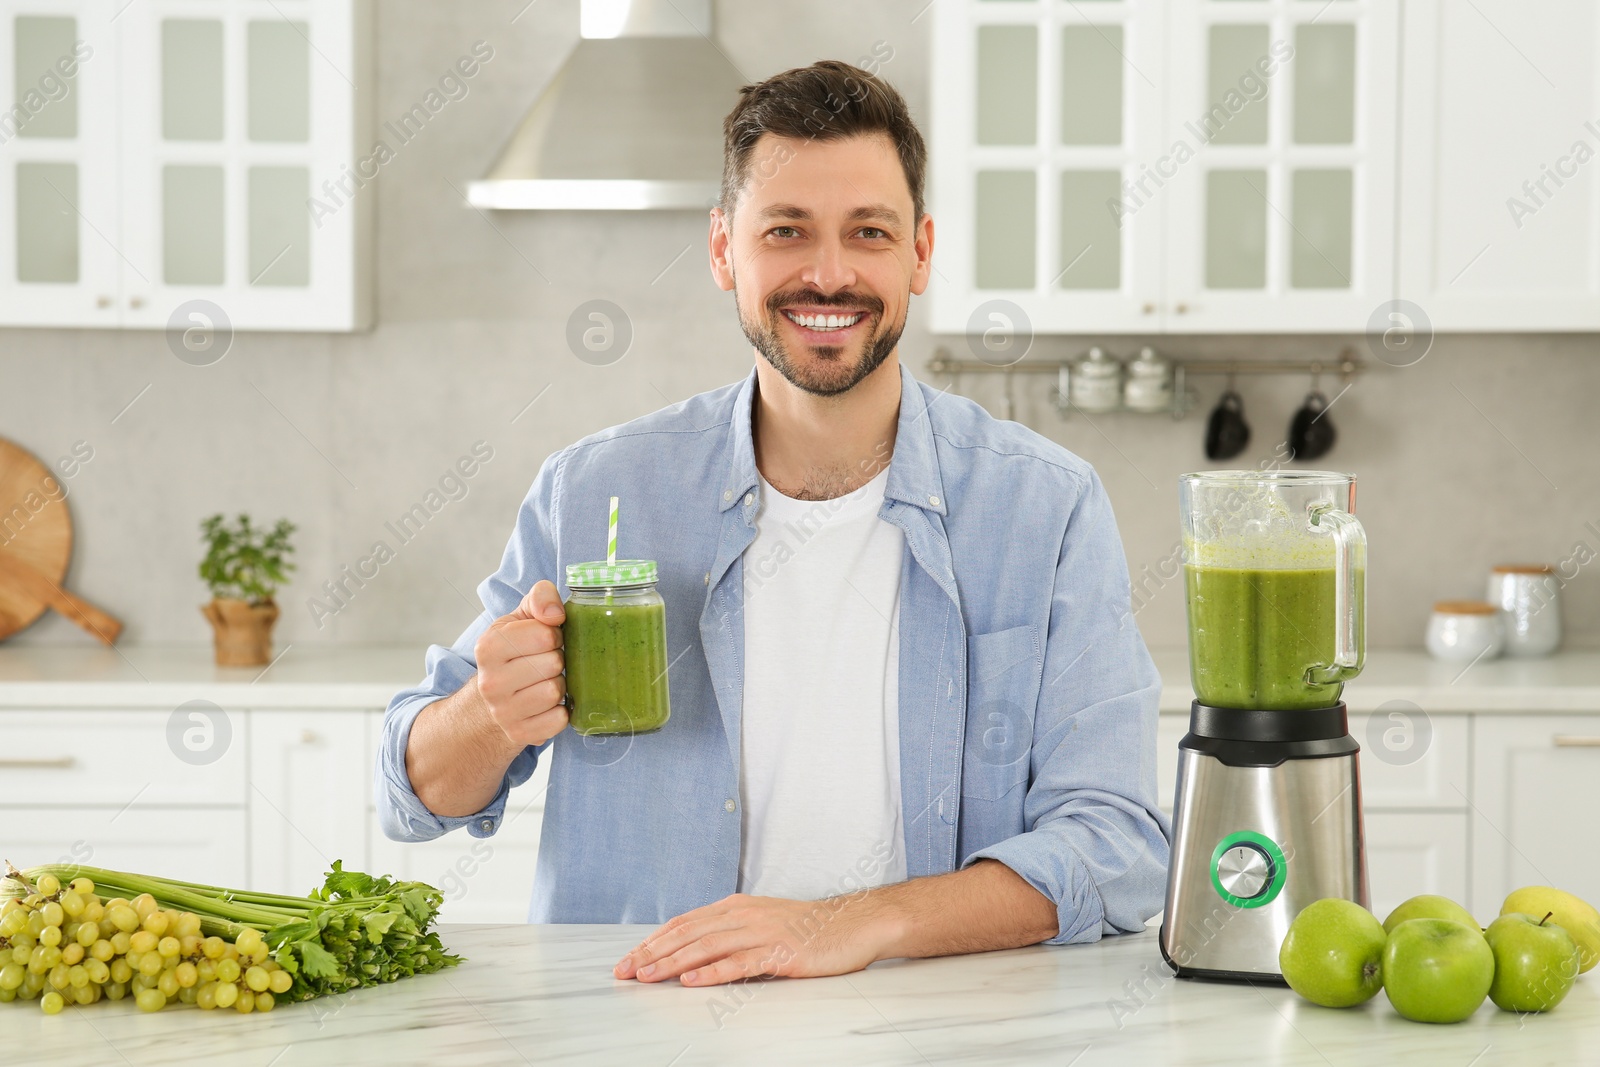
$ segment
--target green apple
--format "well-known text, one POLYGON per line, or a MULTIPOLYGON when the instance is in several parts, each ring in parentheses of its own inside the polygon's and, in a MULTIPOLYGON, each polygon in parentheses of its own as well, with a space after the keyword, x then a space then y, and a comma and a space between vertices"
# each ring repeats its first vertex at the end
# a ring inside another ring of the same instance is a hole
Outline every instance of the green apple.
POLYGON ((1303 997, 1325 1007, 1349 1007, 1370 1000, 1382 986, 1381 961, 1387 939, 1381 925, 1369 911, 1356 902, 1338 898, 1325 898, 1308 905, 1294 919, 1280 947, 1279 967, 1290 988, 1303 997))
POLYGON ((1559 1004, 1574 984, 1581 964, 1580 952, 1569 932, 1551 922, 1548 914, 1541 919, 1521 913, 1508 913, 1494 920, 1483 934, 1495 957, 1495 972, 1488 996, 1501 1009, 1516 1012, 1548 1011, 1559 1004))
POLYGON ((1385 993, 1400 1015, 1418 1022, 1452 1023, 1467 1019, 1484 1001, 1495 975, 1495 956, 1478 927, 1445 919, 1421 918, 1404 921, 1391 930, 1382 956, 1382 971, 1385 993))
POLYGON ((1383 922, 1385 933, 1392 933, 1394 927, 1405 921, 1416 918, 1436 918, 1453 920, 1477 929, 1481 929, 1475 918, 1462 906, 1444 896, 1426 894, 1411 897, 1395 908, 1383 922))
POLYGON ((1580 952, 1581 960, 1580 972, 1586 972, 1600 962, 1600 914, 1594 907, 1572 894, 1546 886, 1530 886, 1516 890, 1507 897, 1501 908, 1501 915, 1520 913, 1535 916, 1553 915, 1551 921, 1565 929, 1572 937, 1580 952))

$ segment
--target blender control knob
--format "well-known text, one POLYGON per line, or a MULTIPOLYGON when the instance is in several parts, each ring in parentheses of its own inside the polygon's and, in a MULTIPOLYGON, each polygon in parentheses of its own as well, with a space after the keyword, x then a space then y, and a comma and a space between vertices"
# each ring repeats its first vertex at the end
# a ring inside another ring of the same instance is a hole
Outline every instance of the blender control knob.
POLYGON ((1238 843, 1226 851, 1218 860, 1216 866, 1217 877, 1224 889, 1233 896, 1245 900, 1252 899, 1264 893, 1272 882, 1273 868, 1272 861, 1261 848, 1249 843, 1238 843))

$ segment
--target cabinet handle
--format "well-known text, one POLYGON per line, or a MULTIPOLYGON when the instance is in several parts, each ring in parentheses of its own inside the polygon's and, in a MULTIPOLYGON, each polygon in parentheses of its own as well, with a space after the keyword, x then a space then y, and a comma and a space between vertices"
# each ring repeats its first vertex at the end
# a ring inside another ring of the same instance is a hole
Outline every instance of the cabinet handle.
POLYGON ((96 299, 96 307, 102 309, 111 307, 113 303, 112 297, 108 295, 99 295, 96 299))
POLYGON ((1557 747, 1600 747, 1600 736, 1560 735, 1553 735, 1553 744, 1557 747))
POLYGON ((69 769, 75 765, 75 758, 70 755, 54 758, 22 759, 0 759, 0 769, 69 769))
POLYGON ((1186 314, 1189 310, 1189 304, 1181 302, 1175 305, 1175 312, 1178 314, 1186 314))
POLYGON ((317 733, 311 729, 307 728, 301 732, 300 743, 308 745, 318 743, 319 737, 317 733))
POLYGON ((1154 313, 1156 309, 1155 303, 1144 303, 1141 308, 1141 313, 1145 315, 1150 315, 1154 313))
POLYGON ((138 296, 130 297, 129 304, 132 309, 138 309, 144 307, 144 299, 138 296))

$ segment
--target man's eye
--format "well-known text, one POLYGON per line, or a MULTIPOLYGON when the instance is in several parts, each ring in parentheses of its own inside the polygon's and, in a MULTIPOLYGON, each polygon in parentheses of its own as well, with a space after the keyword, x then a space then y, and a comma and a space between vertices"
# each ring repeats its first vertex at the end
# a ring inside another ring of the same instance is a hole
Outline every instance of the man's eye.
POLYGON ((769 233, 774 236, 785 238, 798 235, 797 229, 791 226, 780 226, 772 229, 769 233))
POLYGON ((863 236, 874 239, 888 237, 887 233, 880 229, 871 227, 863 228, 861 232, 863 236))

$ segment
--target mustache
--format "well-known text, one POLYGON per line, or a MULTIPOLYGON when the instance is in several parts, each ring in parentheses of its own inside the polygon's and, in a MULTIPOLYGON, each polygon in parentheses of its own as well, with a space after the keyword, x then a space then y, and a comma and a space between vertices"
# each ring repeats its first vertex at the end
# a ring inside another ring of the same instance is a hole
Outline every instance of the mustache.
POLYGON ((844 292, 825 295, 814 289, 798 289, 773 293, 766 301, 766 308, 770 316, 776 316, 782 307, 791 304, 802 304, 829 307, 839 307, 864 310, 876 317, 881 317, 884 303, 878 298, 869 295, 844 292))

